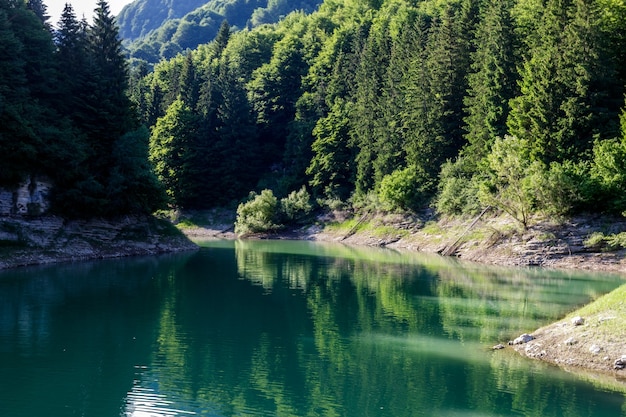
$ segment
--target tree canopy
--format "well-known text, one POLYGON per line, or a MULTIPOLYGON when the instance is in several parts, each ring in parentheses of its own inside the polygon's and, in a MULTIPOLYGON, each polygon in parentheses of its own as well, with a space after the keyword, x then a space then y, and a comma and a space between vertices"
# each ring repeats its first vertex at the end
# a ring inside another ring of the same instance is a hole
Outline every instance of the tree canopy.
POLYGON ((140 126, 133 104, 127 95, 128 71, 117 28, 106 1, 100 0, 95 11, 95 19, 92 25, 77 20, 72 6, 66 5, 56 30, 47 22, 46 7, 41 1, 1 0, 0 5, 0 56, 2 76, 0 82, 0 152, 2 156, 1 185, 11 188, 31 176, 45 176, 54 182, 53 211, 70 216, 106 216, 129 213, 149 213, 165 204, 165 196, 148 162, 148 130, 140 126))
MULTIPOLYGON (((536 211, 564 214, 580 210, 625 212, 626 200, 616 195, 626 174, 623 157, 626 135, 624 110, 626 14, 622 2, 606 0, 340 0, 325 0, 312 12, 311 3, 249 2, 255 24, 219 20, 208 43, 172 49, 171 57, 151 67, 147 62, 128 69, 117 27, 105 1, 99 1, 93 25, 78 21, 69 6, 52 34, 43 3, 0 0, 0 150, 5 154, 0 183, 17 183, 26 175, 46 174, 62 185, 56 206, 67 211, 102 213, 153 208, 163 205, 162 184, 174 205, 186 208, 208 208, 242 201, 250 192, 272 189, 279 200, 305 185, 318 202, 364 204, 376 200, 388 209, 414 210, 433 205, 442 213, 473 213, 488 205, 509 211, 523 222, 536 211), (143 197, 140 206, 124 199, 134 191, 143 197)), ((233 1, 197 6, 180 1, 180 17, 200 7, 206 20, 232 12, 233 1)), ((183 18, 191 32, 195 17, 183 18)), ((165 23, 161 30, 179 33, 165 23)))

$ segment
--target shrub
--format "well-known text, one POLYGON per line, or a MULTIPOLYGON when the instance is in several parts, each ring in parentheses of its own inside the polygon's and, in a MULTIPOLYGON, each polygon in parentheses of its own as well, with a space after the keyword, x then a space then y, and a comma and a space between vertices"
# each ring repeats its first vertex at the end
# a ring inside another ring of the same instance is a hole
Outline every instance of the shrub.
POLYGON ((580 164, 576 164, 570 161, 564 161, 563 163, 553 162, 547 170, 542 164, 536 164, 532 166, 528 173, 528 179, 534 193, 536 209, 550 215, 562 216, 571 213, 574 209, 582 206, 584 202, 583 192, 586 182, 586 171, 584 165, 580 164))
POLYGON ((478 196, 479 183, 473 176, 472 170, 468 169, 466 159, 461 157, 454 162, 448 161, 442 165, 440 176, 439 189, 435 203, 435 207, 438 212, 444 214, 476 214, 481 211, 481 206, 478 196))
POLYGON ((280 226, 277 221, 279 214, 279 202, 271 190, 267 189, 258 194, 251 192, 249 197, 249 201, 240 204, 237 209, 237 218, 235 224, 235 232, 240 235, 246 235, 254 233, 261 233, 279 230, 280 226))
POLYGON ((542 164, 538 161, 531 162, 528 151, 528 141, 514 137, 508 136, 504 138, 496 138, 492 147, 491 153, 486 156, 487 170, 487 179, 480 184, 479 199, 484 206, 490 205, 498 208, 509 214, 526 228, 535 202, 535 196, 530 172, 540 172, 542 164))
POLYGON ((281 217, 288 223, 296 223, 306 219, 313 209, 313 207, 310 201, 310 195, 304 186, 300 190, 291 192, 287 197, 281 199, 280 204, 281 217))
POLYGON ((595 142, 593 150, 594 156, 590 172, 592 181, 597 184, 597 189, 595 195, 590 197, 594 200, 602 202, 606 210, 611 212, 618 213, 626 210, 626 142, 614 139, 612 140, 604 140, 595 142))
POLYGON ((378 193, 381 202, 390 210, 399 209, 414 209, 424 204, 430 195, 430 191, 432 187, 432 182, 424 172, 415 167, 409 167, 395 171, 385 176, 381 181, 378 193))

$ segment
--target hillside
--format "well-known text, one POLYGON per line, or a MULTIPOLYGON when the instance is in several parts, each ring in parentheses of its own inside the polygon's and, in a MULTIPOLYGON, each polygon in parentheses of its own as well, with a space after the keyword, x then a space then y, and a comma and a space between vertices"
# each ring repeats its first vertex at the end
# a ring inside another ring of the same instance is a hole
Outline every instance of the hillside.
POLYGON ((121 36, 124 40, 130 54, 131 58, 144 60, 150 63, 156 63, 163 58, 168 59, 185 50, 195 48, 201 44, 210 42, 216 35, 222 22, 226 21, 235 29, 251 28, 267 23, 275 23, 292 11, 299 10, 310 13, 320 4, 322 0, 307 0, 293 1, 281 0, 275 1, 261 0, 187 0, 175 2, 171 0, 137 0, 124 8, 117 18, 121 36))

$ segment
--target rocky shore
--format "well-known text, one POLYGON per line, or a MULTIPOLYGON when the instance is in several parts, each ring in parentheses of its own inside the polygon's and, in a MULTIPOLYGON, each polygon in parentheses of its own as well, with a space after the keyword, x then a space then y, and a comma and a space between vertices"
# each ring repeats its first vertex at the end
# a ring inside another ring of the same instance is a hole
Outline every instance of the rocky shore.
POLYGON ((12 268, 22 266, 94 259, 113 258, 140 255, 147 255, 170 252, 196 250, 197 246, 167 221, 148 216, 127 216, 111 219, 67 220, 57 216, 47 215, 30 218, 22 216, 0 216, 0 269, 12 268))

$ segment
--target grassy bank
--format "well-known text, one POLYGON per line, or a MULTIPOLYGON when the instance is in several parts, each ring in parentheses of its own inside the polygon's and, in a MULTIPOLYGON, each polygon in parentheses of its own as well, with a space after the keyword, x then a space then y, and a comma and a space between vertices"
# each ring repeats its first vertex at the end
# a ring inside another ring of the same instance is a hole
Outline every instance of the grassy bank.
POLYGON ((524 345, 515 346, 515 350, 531 358, 548 362, 570 370, 591 370, 611 377, 620 384, 626 384, 626 370, 615 367, 615 361, 626 355, 626 288, 625 284, 610 293, 602 296, 591 303, 571 313, 561 320, 537 330, 533 334, 535 339, 524 345), (574 324, 574 318, 582 318, 582 324, 574 324))

